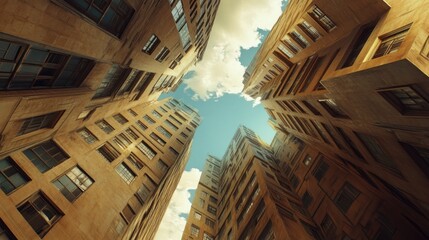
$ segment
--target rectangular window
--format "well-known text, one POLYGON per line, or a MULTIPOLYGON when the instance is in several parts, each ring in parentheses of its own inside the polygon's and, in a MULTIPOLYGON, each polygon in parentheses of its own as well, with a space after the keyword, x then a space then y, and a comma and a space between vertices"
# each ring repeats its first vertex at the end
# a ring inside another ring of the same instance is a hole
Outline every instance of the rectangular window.
POLYGON ((106 121, 104 120, 103 120, 96 122, 96 125, 102 130, 106 133, 108 134, 114 131, 114 128, 106 121))
POLYGON ((178 130, 178 127, 176 126, 168 120, 165 120, 165 124, 170 127, 170 128, 174 130, 178 130))
POLYGON ((217 204, 218 201, 219 200, 212 196, 209 197, 210 202, 215 203, 213 204, 217 204))
POLYGON ((341 189, 337 195, 335 199, 335 203, 338 208, 345 214, 346 214, 348 210, 351 206, 360 193, 355 187, 350 184, 351 183, 346 182, 341 189))
POLYGON ((132 141, 128 138, 126 134, 122 133, 113 138, 113 142, 119 147, 124 150, 130 145, 132 144, 132 141))
POLYGON ((299 27, 314 41, 315 41, 321 37, 320 33, 318 32, 316 28, 314 28, 311 24, 306 21, 301 22, 303 23, 298 24, 299 27))
POLYGON ((128 111, 131 115, 136 116, 138 115, 134 110, 130 109, 128 109, 128 111))
POLYGON ((147 115, 146 115, 142 118, 144 119, 150 124, 155 124, 155 120, 154 120, 150 117, 147 115))
POLYGON ((159 119, 160 118, 162 118, 162 115, 158 112, 155 110, 153 110, 152 113, 152 115, 159 119))
POLYGON ((345 114, 343 110, 336 104, 334 100, 330 99, 323 99, 317 101, 334 117, 345 118, 349 118, 347 114, 345 114))
POLYGON ((8 228, 0 218, 0 239, 9 240, 17 240, 17 239, 8 228))
POLYGON ((36 46, 29 46, 25 44, 8 40, 0 39, 0 90, 11 89, 31 89, 54 88, 63 88, 78 87, 94 66, 94 62, 88 59, 77 57, 36 46))
POLYGON ((279 50, 289 58, 292 58, 294 55, 295 54, 282 44, 279 44, 278 47, 279 50))
POLYGON ((170 147, 169 148, 170 152, 174 154, 176 156, 180 155, 179 154, 174 148, 170 147))
POLYGON ((207 210, 208 212, 214 215, 216 215, 217 209, 209 204, 208 203, 207 210))
POLYGON ((156 156, 156 152, 144 142, 143 141, 141 142, 136 146, 143 154, 149 158, 149 160, 151 160, 156 156))
POLYGON ((214 240, 214 237, 204 232, 203 239, 204 240, 214 240))
POLYGON ((159 125, 156 129, 163 135, 168 138, 171 138, 172 134, 165 129, 164 127, 160 126, 159 125))
POLYGON ((156 61, 160 62, 164 61, 166 57, 167 57, 170 52, 170 51, 167 47, 163 47, 160 51, 155 58, 156 61))
POLYGON ((157 168, 161 170, 160 171, 163 173, 166 173, 168 171, 169 167, 164 161, 160 160, 158 160, 157 164, 157 168))
POLYGON ((70 157, 54 142, 54 141, 50 140, 43 143, 34 146, 27 149, 23 152, 30 160, 39 170, 39 171, 43 173, 54 167, 58 165, 70 157))
POLYGON ((196 212, 194 214, 194 218, 198 220, 201 220, 202 215, 200 213, 196 212))
POLYGON ((76 10, 94 22, 97 26, 114 35, 117 37, 120 37, 127 26, 134 13, 134 9, 124 0, 106 1, 87 1, 63 0, 76 10))
POLYGON ((188 135, 182 132, 181 133, 180 135, 185 138, 188 138, 188 135))
POLYGON ((404 115, 419 116, 425 116, 429 115, 429 96, 425 92, 421 91, 415 86, 407 86, 385 89, 378 90, 379 94, 387 101, 397 109, 400 113, 404 115))
POLYGON ((319 23, 322 28, 323 28, 328 32, 329 32, 336 28, 336 24, 324 13, 321 9, 314 5, 309 13, 309 14, 315 21, 319 23))
POLYGON ((308 209, 308 208, 311 204, 313 200, 313 197, 306 191, 302 197, 302 201, 303 205, 304 208, 308 209))
POLYGON ((97 149, 97 150, 102 157, 106 160, 110 162, 112 162, 120 155, 118 151, 109 143, 105 143, 104 145, 97 149))
POLYGON ((313 171, 312 174, 318 181, 319 183, 324 176, 328 170, 329 169, 329 165, 325 162, 323 157, 321 157, 313 171))
POLYGON ((273 230, 271 221, 269 221, 261 233, 258 238, 260 240, 275 240, 276 238, 273 230))
POLYGON ((127 69, 123 68, 116 64, 114 64, 101 82, 97 89, 96 90, 94 95, 93 98, 94 99, 102 98, 112 96, 116 89, 118 89, 121 84, 129 71, 127 69))
MULTIPOLYGON (((25 185, 30 180, 29 178, 22 170, 10 157, 7 157, 0 160, 0 186, 2 190, 5 194, 9 194, 10 193, 21 186, 25 185)), ((1 238, 1 233, 0 235, 0 240, 1 238)))
POLYGON ((60 192, 71 202, 75 201, 78 197, 92 185, 94 181, 81 169, 77 166, 66 173, 58 179, 53 182, 53 183, 60 192))
POLYGON ((374 55, 373 58, 377 58, 388 54, 397 52, 398 51, 400 46, 405 39, 406 36, 411 26, 411 24, 397 30, 394 32, 380 38, 381 41, 380 45, 374 55))
POLYGON ((145 130, 149 127, 148 126, 144 124, 140 121, 140 120, 135 123, 138 125, 140 129, 144 131, 145 130))
POLYGON ((80 130, 79 129, 78 133, 81 137, 83 139, 89 144, 91 144, 99 140, 95 137, 95 135, 90 132, 87 128, 85 128, 80 130))
MULTIPOLYGON (((142 75, 142 71, 141 71, 134 69, 129 69, 130 72, 126 78, 122 85, 119 89, 116 95, 117 96, 121 96, 127 94, 129 94, 133 88, 137 83, 140 79, 142 75)), ((133 116, 137 116, 135 112, 130 109, 128 110, 133 116)))
POLYGON ((404 143, 402 143, 403 146, 406 150, 411 156, 415 162, 428 177, 429 177, 429 149, 404 143))
POLYGON ((65 111, 56 111, 58 112, 53 112, 48 114, 42 115, 37 116, 24 119, 20 129, 16 136, 18 136, 32 132, 33 132, 40 129, 45 129, 54 128, 56 124, 61 117, 64 112, 65 111))
POLYGON ((148 41, 146 43, 142 50, 144 53, 149 54, 149 55, 153 53, 153 52, 159 44, 160 42, 159 38, 156 35, 152 34, 148 41))
POLYGON ((289 36, 297 43, 303 48, 305 48, 309 46, 310 44, 305 37, 300 34, 296 31, 293 31, 289 33, 289 36))
POLYGON ((370 153, 374 159, 374 160, 390 170, 396 173, 401 174, 396 164, 392 158, 386 154, 385 150, 383 149, 378 140, 371 136, 361 133, 356 133, 356 134, 365 146, 366 148, 370 153))
POLYGON ((336 230, 336 226, 333 221, 331 217, 328 215, 326 215, 322 221, 320 225, 322 229, 325 233, 326 237, 331 238, 333 238, 335 235, 336 230))
POLYGON ((192 224, 191 227, 191 236, 193 236, 198 237, 200 230, 200 228, 195 225, 192 224))
POLYGON ((138 169, 141 170, 143 168, 144 164, 134 153, 131 153, 127 158, 131 163, 133 165, 138 169))
POLYGON ((205 224, 211 228, 214 228, 215 226, 215 222, 212 220, 208 218, 205 219, 205 224))
POLYGON ((150 136, 150 137, 160 144, 162 146, 164 146, 166 143, 166 141, 165 141, 156 134, 155 133, 151 133, 150 136))
POLYGON ((38 192, 32 196, 18 207, 18 210, 30 225, 37 234, 42 238, 46 235, 49 231, 58 221, 63 215, 45 196, 42 192, 38 192))
POLYGON ((147 186, 144 184, 137 190, 136 195, 140 202, 142 202, 143 205, 151 195, 151 191, 148 186, 147 186))
POLYGON ((124 163, 123 162, 118 165, 117 166, 115 169, 119 176, 128 184, 129 184, 135 179, 137 175, 124 163))
POLYGON ((343 68, 348 67, 353 65, 364 46, 371 34, 375 26, 375 24, 371 24, 364 27, 359 34, 357 38, 350 49, 350 51, 346 56, 346 58, 340 68, 343 68))
POLYGON ((121 114, 117 114, 112 117, 119 123, 123 125, 127 123, 129 121, 121 114))

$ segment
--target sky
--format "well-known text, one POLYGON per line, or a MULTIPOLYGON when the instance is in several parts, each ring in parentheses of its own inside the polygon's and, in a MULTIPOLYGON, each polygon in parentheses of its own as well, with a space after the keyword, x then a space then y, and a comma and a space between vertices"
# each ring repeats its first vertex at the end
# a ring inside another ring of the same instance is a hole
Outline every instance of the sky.
POLYGON ((202 119, 201 123, 195 133, 189 161, 162 221, 154 240, 180 240, 186 223, 186 218, 191 206, 193 196, 198 183, 205 160, 209 154, 222 158, 226 149, 239 125, 244 125, 255 131, 265 142, 270 143, 275 133, 268 124, 269 117, 258 100, 254 100, 241 93, 243 77, 246 68, 252 60, 268 32, 277 20, 288 2, 284 0, 221 0, 206 51, 203 59, 186 74, 183 82, 175 92, 162 95, 160 99, 168 97, 173 97, 197 109, 202 119))

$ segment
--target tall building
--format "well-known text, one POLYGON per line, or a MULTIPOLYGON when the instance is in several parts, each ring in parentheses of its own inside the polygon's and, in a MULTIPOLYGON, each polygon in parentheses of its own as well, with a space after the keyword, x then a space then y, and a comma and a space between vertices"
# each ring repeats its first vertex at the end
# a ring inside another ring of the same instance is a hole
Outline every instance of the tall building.
POLYGON ((254 97, 260 97, 277 131, 283 134, 273 145, 287 150, 277 149, 282 172, 287 176, 325 236, 331 239, 399 239, 407 237, 415 239, 429 239, 429 194, 424 187, 428 185, 429 167, 428 115, 429 107, 429 42, 426 30, 429 26, 429 20, 425 10, 429 7, 429 1, 376 0, 346 1, 340 2, 316 0, 296 1, 292 0, 266 39, 244 76, 244 92, 254 97))
POLYGON ((221 161, 212 156, 208 158, 198 185, 182 239, 201 239, 205 240, 216 239, 286 239, 312 239, 320 236, 317 227, 302 205, 301 200, 278 169, 278 160, 274 156, 269 146, 265 143, 251 130, 242 125, 237 131, 221 161))
POLYGON ((1 190, 0 199, 1 205, 0 210, 1 228, 8 230, 0 233, 12 239, 115 239, 151 239, 155 234, 160 221, 187 162, 193 135, 199 123, 198 113, 193 109, 174 99, 165 99, 147 106, 143 105, 124 110, 114 115, 98 119, 95 124, 85 124, 77 131, 60 135, 9 153, 1 158, 0 163, 1 190))
POLYGON ((146 1, 130 0, 104 1, 50 0, 27 1, 20 0, 4 0, 0 12, 0 106, 2 113, 0 117, 0 155, 30 145, 57 134, 73 131, 88 123, 94 123, 95 115, 110 115, 124 108, 131 108, 157 99, 161 93, 176 89, 189 66, 197 62, 202 58, 219 4, 219 0, 214 1, 178 0, 146 1), (22 122, 34 118, 41 120, 22 129, 22 122))
POLYGON ((173 99, 156 102, 161 93, 175 90, 189 67, 202 59, 220 1, 172 0, 117 0, 113 1, 43 0, 32 1, 18 0, 5 0, 0 3, 0 184, 0 236, 21 239, 116 239, 121 237, 125 239, 152 238, 187 162, 192 137, 200 119, 195 110, 173 99))

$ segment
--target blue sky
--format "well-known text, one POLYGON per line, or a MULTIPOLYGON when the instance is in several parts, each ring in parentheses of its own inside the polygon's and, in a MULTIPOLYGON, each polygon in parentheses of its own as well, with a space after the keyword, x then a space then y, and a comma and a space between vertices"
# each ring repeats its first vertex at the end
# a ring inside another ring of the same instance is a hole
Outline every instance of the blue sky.
POLYGON ((185 75, 183 82, 174 93, 162 94, 161 99, 168 97, 173 97, 197 109, 202 119, 201 123, 195 133, 189 161, 165 214, 155 238, 157 240, 171 240, 180 239, 186 223, 186 218, 191 206, 191 202, 196 188, 206 159, 209 154, 222 158, 233 136, 239 125, 244 125, 255 131, 265 142, 270 143, 275 133, 268 124, 268 115, 261 104, 254 106, 254 101, 248 101, 241 95, 243 76, 245 70, 252 60, 268 32, 275 23, 286 5, 287 0, 221 0, 220 4, 208 43, 204 58, 191 69, 192 73, 185 75))

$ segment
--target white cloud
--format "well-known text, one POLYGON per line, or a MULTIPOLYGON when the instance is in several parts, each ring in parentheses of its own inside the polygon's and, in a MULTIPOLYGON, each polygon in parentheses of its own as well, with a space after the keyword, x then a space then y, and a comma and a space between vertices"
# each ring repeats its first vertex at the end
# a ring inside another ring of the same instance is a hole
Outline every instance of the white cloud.
POLYGON ((201 175, 201 170, 193 168, 189 171, 184 171, 184 172, 174 193, 171 200, 166 212, 161 222, 160 226, 154 240, 174 240, 181 239, 182 234, 186 224, 186 218, 179 216, 182 214, 188 214, 191 207, 191 203, 188 199, 192 196, 189 191, 190 190, 196 189, 201 175))
POLYGON ((191 69, 195 73, 189 78, 184 80, 187 89, 191 89, 194 93, 193 100, 206 100, 212 98, 217 98, 226 93, 236 94, 240 93, 243 87, 242 80, 246 67, 241 64, 239 60, 242 49, 247 49, 258 46, 261 42, 261 37, 257 29, 267 30, 271 29, 282 12, 281 7, 284 0, 221 0, 217 15, 203 60, 191 69))
POLYGON ((241 93, 240 96, 244 98, 247 101, 253 101, 253 103, 252 107, 254 107, 260 104, 261 102, 261 97, 257 97, 256 99, 253 99, 251 96, 244 93, 241 93))

